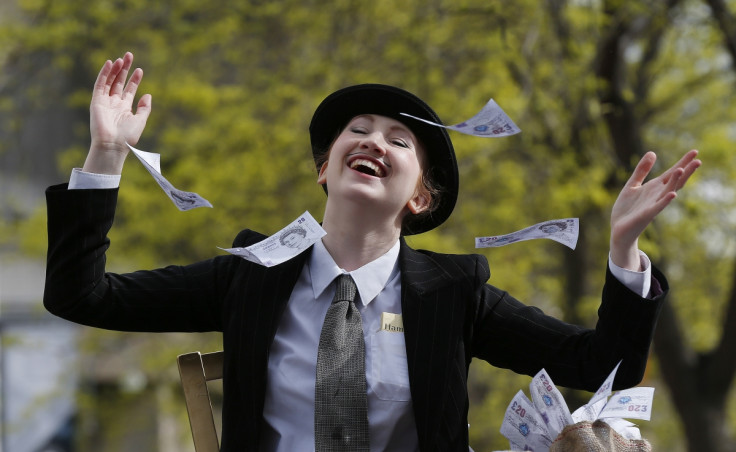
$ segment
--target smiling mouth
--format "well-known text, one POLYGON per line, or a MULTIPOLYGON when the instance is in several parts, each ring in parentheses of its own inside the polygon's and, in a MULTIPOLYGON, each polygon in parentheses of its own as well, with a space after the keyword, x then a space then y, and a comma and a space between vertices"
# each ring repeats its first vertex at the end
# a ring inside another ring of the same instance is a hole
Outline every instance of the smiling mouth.
POLYGON ((366 159, 360 158, 356 158, 349 163, 350 168, 359 172, 372 176, 381 178, 385 176, 385 172, 383 168, 379 165, 372 161, 366 159))

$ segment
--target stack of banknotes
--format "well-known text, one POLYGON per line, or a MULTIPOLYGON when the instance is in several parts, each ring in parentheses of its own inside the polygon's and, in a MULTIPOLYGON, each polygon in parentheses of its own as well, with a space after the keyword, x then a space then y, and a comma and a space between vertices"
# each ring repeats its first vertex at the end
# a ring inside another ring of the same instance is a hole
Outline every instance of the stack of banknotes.
POLYGON ((543 369, 535 375, 530 384, 531 400, 520 390, 514 397, 508 406, 500 432, 510 441, 510 449, 524 451, 547 451, 555 439, 566 426, 585 421, 592 422, 599 419, 607 423, 625 439, 641 439, 641 434, 637 426, 625 419, 633 419, 650 420, 654 389, 650 387, 637 387, 612 393, 612 386, 619 363, 588 403, 571 413, 560 391, 556 388, 547 372, 543 369))

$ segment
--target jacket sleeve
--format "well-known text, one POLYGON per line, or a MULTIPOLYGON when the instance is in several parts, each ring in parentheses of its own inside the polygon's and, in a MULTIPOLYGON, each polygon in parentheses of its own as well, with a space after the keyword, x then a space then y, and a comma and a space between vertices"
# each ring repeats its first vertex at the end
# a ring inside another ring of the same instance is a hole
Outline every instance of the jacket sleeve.
POLYGON ((106 252, 110 244, 107 234, 113 223, 118 189, 90 190, 67 190, 66 184, 49 188, 46 193, 48 214, 48 242, 47 265, 43 304, 52 313, 67 320, 86 325, 113 330, 162 332, 171 331, 220 331, 222 327, 222 301, 238 264, 235 258, 223 256, 185 266, 171 266, 155 270, 120 274, 106 272, 106 252))
POLYGON ((569 324, 545 314, 538 308, 525 305, 508 294, 488 284, 482 285, 476 292, 478 304, 473 337, 473 354, 498 367, 507 368, 519 373, 533 376, 544 367, 556 385, 595 392, 618 363, 622 361, 613 386, 618 389, 637 385, 643 377, 657 319, 668 289, 667 282, 663 274, 653 267, 653 275, 662 291, 652 299, 642 298, 625 287, 607 269, 597 323, 594 329, 569 324))

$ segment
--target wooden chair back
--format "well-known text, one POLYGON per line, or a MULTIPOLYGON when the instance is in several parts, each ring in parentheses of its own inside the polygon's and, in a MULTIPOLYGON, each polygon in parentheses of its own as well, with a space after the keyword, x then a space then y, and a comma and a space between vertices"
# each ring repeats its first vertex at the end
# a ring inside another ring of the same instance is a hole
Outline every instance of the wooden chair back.
POLYGON ((221 379, 223 374, 223 351, 208 353, 193 352, 179 355, 177 361, 188 414, 195 448, 195 452, 219 452, 219 441, 213 413, 211 400, 207 381, 221 379))

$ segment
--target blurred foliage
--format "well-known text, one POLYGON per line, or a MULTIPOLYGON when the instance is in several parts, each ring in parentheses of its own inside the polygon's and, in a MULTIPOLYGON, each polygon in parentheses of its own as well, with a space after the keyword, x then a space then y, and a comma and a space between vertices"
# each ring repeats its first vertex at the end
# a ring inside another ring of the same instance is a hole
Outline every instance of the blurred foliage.
MULTIPOLYGON (((602 116, 612 107, 597 100, 602 83, 592 70, 601 56, 598 44, 613 10, 635 22, 654 17, 667 23, 656 58, 645 59, 651 43, 647 30, 631 35, 623 52, 631 81, 627 94, 634 100, 643 85, 650 91, 645 103, 638 104, 647 149, 656 150, 661 160, 654 171, 671 165, 687 148, 700 146, 706 166, 639 244, 670 276, 676 307, 688 340, 697 350, 708 349, 718 338, 734 254, 734 153, 736 106, 730 100, 735 74, 707 8, 699 1, 685 1, 666 11, 663 2, 603 2, 440 0, 315 1, 295 0, 231 2, 108 0, 82 3, 69 0, 18 0, 15 20, 0 27, 4 73, 0 79, 0 109, 11 111, 19 93, 1 88, 22 77, 24 106, 62 103, 81 117, 74 129, 79 141, 56 156, 63 171, 82 164, 89 139, 85 111, 96 74, 105 59, 114 59, 130 49, 145 74, 139 93, 153 94, 153 112, 138 148, 162 154, 162 173, 178 188, 203 194, 215 207, 179 213, 133 156, 125 168, 109 258, 111 269, 120 271, 207 258, 227 246, 243 226, 271 234, 307 209, 320 219, 324 199, 311 158, 307 130, 314 107, 331 91, 350 84, 375 82, 398 85, 424 98, 449 125, 468 119, 492 96, 524 131, 510 138, 487 140, 453 134, 462 180, 460 198, 453 217, 439 229, 408 240, 412 246, 454 253, 473 252, 473 236, 503 234, 552 218, 581 217, 581 241, 575 253, 555 243, 536 241, 483 251, 491 263, 491 282, 549 313, 593 326, 605 269, 611 205, 634 162, 618 160, 602 116), (570 307, 566 294, 575 282, 583 291, 570 307), (575 260, 581 273, 566 274, 566 266, 575 260)), ((477 362, 471 368, 471 445, 478 451, 506 448, 498 432, 506 404, 530 379, 477 362)), ((676 450, 682 439, 664 389, 658 392, 654 422, 642 424, 643 435, 664 450, 676 450)), ((175 354, 204 347, 177 339, 171 348, 159 340, 141 366, 154 373, 172 365, 175 354)), ((16 225, 28 253, 43 251, 44 212, 16 225)), ((100 344, 99 335, 125 343, 132 336, 90 331, 91 344, 100 344)), ((654 361, 644 384, 661 386, 654 361)))

